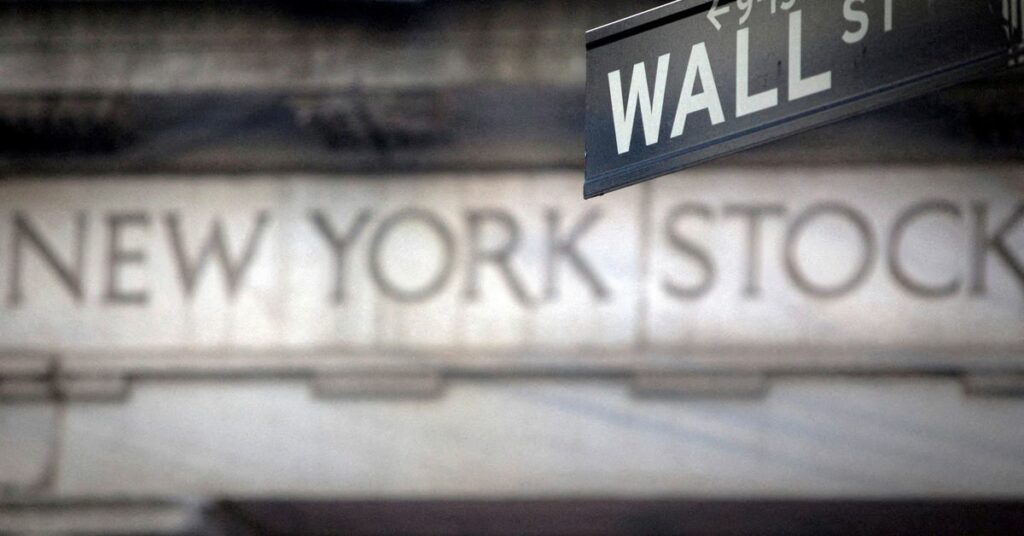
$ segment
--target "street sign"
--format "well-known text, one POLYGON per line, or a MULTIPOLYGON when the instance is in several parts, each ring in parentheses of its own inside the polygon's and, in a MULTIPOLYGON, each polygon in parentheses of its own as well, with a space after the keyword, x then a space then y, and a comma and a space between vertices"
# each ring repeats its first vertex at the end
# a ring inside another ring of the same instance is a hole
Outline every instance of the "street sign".
POLYGON ((849 116, 1008 66, 1013 45, 1020 42, 1020 25, 1014 23, 1018 0, 680 0, 587 32, 586 177, 584 195, 589 198, 849 116))

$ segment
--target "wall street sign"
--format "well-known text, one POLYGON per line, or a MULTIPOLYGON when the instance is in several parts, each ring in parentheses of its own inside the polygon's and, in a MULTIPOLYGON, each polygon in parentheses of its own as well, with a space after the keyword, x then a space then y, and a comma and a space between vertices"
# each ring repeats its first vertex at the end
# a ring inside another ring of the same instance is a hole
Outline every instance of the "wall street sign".
POLYGON ((1013 45, 1021 40, 1019 26, 1012 23, 1017 3, 986 0, 681 0, 587 32, 586 176, 584 194, 588 198, 608 192, 956 82, 1008 66, 1013 45))

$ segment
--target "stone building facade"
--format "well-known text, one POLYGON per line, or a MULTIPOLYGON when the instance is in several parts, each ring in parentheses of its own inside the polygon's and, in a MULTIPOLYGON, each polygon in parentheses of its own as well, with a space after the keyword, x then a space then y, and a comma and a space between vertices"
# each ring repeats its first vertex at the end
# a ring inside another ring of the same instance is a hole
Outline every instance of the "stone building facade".
MULTIPOLYGON (((659 530, 673 508, 654 499, 682 500, 713 528, 751 513, 741 502, 722 519, 695 500, 796 501, 779 507, 797 517, 805 501, 951 501, 948 511, 1003 529, 1024 521, 1017 502, 1024 490, 1024 87, 1013 69, 594 200, 582 201, 584 31, 656 5, 642 0, 425 1, 309 4, 210 2, 18 2, 0 9, 0 534, 294 534, 470 530, 485 526, 481 503, 553 526, 565 521, 557 501, 584 500, 583 511, 625 520, 612 499, 630 502, 649 516, 612 534, 659 530), (465 524, 415 526, 417 500, 428 504, 465 524)), ((1020 33, 1021 5, 1006 1, 1007 34, 1020 33)), ((773 522, 752 514, 749 528, 773 522)))

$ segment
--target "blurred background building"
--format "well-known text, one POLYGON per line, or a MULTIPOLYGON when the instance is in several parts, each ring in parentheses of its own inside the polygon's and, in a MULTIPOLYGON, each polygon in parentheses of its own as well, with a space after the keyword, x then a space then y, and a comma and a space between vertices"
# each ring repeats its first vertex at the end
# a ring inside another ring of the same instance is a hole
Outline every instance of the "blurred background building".
MULTIPOLYGON (((517 534, 808 533, 1007 534, 1024 529, 1024 90, 1020 70, 1009 70, 595 200, 583 202, 584 31, 657 5, 649 0, 458 0, 326 2, 7 2, 0 6, 0 534, 517 534)), ((1008 35, 1020 33, 1021 4, 1004 1, 1008 35)))

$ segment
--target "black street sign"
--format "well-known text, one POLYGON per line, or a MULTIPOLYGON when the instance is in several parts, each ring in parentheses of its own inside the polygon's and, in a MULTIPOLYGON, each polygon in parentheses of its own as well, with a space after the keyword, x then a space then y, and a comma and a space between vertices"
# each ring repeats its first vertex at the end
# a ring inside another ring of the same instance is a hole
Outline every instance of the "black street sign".
POLYGON ((1020 0, 681 0, 587 32, 586 177, 584 195, 589 198, 925 92, 1006 67, 1011 61, 1010 52, 1020 40, 1020 0))

